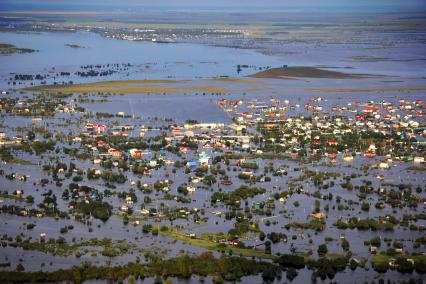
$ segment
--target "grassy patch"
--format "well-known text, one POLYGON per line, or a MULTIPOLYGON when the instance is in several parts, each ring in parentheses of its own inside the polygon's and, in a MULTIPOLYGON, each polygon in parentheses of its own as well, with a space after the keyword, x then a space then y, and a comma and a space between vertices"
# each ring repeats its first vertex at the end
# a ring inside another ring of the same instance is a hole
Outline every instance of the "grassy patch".
POLYGON ((5 198, 17 200, 21 200, 20 201, 24 200, 24 198, 20 196, 8 194, 1 192, 0 193, 0 197, 5 198))
POLYGON ((426 169, 425 167, 419 166, 411 166, 406 168, 407 170, 416 171, 425 171, 426 169))
POLYGON ((246 248, 239 248, 231 247, 225 244, 219 244, 212 241, 207 240, 198 238, 192 238, 181 233, 177 230, 172 228, 168 228, 170 229, 166 231, 160 231, 161 234, 172 238, 178 240, 182 241, 191 245, 207 249, 209 250, 222 251, 228 252, 231 248, 234 255, 240 255, 246 257, 255 257, 263 259, 274 259, 277 257, 270 254, 266 254, 263 250, 246 248))
POLYGON ((23 165, 34 165, 34 163, 30 162, 29 161, 18 158, 14 158, 8 162, 11 163, 23 165))

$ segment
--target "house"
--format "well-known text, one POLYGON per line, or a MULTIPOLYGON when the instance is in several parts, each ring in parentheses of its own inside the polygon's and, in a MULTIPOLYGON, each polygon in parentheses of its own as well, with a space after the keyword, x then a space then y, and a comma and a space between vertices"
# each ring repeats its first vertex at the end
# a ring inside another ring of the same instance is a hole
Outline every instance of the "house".
POLYGON ((98 124, 96 128, 96 132, 97 134, 101 134, 105 132, 106 130, 106 125, 102 124, 98 124))
POLYGON ((235 240, 234 240, 230 242, 229 243, 230 246, 233 247, 237 247, 241 241, 237 239, 235 240))
POLYGON ((156 167, 157 165, 157 160, 150 160, 149 162, 149 166, 152 167, 156 167))
POLYGON ((174 137, 170 136, 165 136, 164 139, 165 141, 169 142, 173 141, 174 137))
POLYGON ((355 118, 355 119, 358 123, 358 120, 360 122, 365 120, 367 116, 363 114, 361 115, 357 115, 355 118))
POLYGON ((343 159, 345 160, 343 161, 350 162, 353 160, 353 156, 351 155, 345 155, 343 159))
POLYGON ((181 136, 181 130, 178 128, 174 128, 172 131, 172 133, 176 136, 181 136))
POLYGON ((372 158, 376 157, 376 153, 372 151, 368 151, 364 153, 364 156, 368 158, 372 158))
POLYGON ((204 152, 203 152, 199 154, 199 163, 202 165, 208 165, 210 157, 204 152))
POLYGON ((420 156, 415 156, 413 160, 414 163, 423 163, 425 162, 425 158, 420 156))
POLYGON ((188 192, 188 193, 192 193, 195 192, 196 188, 195 190, 195 187, 187 186, 187 188, 186 188, 188 192))
POLYGON ((369 252, 372 254, 376 254, 378 252, 378 248, 375 246, 370 246, 369 248, 369 252))
POLYGON ((109 154, 111 154, 112 158, 118 159, 122 157, 122 152, 119 150, 112 148, 111 147, 108 151, 109 154))
POLYGON ((389 167, 390 167, 388 163, 384 162, 380 162, 382 163, 379 163, 378 167, 381 169, 389 169, 389 167))
POLYGON ((139 159, 143 158, 142 157, 142 151, 138 149, 132 148, 134 149, 130 149, 129 152, 132 158, 139 159))
POLYGON ((198 167, 198 163, 195 161, 188 161, 186 165, 188 167, 192 169, 194 169, 198 167))
POLYGON ((222 183, 220 184, 225 185, 231 185, 234 183, 230 180, 224 180, 220 182, 222 183))
POLYGON ((92 132, 94 130, 95 126, 93 123, 88 123, 85 125, 85 129, 90 132, 92 132))
POLYGON ((315 219, 321 220, 326 218, 326 217, 325 213, 320 212, 318 213, 314 213, 310 214, 310 218, 311 217, 315 219))
POLYGON ((328 141, 328 145, 331 146, 337 146, 338 144, 337 140, 335 139, 331 139, 328 141))
POLYGON ((187 129, 223 129, 224 127, 224 123, 199 123, 197 124, 184 124, 184 128, 187 129))

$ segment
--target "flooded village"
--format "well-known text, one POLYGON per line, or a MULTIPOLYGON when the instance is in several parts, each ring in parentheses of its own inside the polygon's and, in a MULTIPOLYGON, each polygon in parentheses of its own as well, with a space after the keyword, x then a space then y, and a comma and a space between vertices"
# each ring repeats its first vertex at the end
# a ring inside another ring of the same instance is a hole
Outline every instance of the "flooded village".
MULTIPOLYGON (((269 41, 250 38, 254 33, 246 33, 232 26, 201 36, 203 43, 193 41, 189 27, 163 28, 166 36, 154 38, 155 30, 145 25, 85 31, 67 23, 57 23, 54 30, 45 29, 52 23, 36 23, 44 29, 34 32, 35 24, 1 24, 1 39, 6 49, 0 56, 0 283, 62 282, 72 283, 423 283, 426 271, 426 119, 423 29, 414 39, 410 23, 407 30, 398 29, 412 45, 397 41, 398 35, 380 35, 383 42, 393 36, 395 55, 411 47, 413 60, 380 59, 376 49, 365 43, 363 57, 376 60, 359 60, 359 43, 331 43, 327 37, 302 58, 286 49, 287 38, 276 38, 270 51, 258 51, 269 41), (340 58, 334 67, 321 64, 334 56, 340 58), (319 56, 335 44, 335 55, 319 56), (99 54, 102 46, 111 56, 99 54), (53 38, 51 46, 44 46, 53 38)), ((287 44, 296 50, 311 43, 295 40, 287 44)))

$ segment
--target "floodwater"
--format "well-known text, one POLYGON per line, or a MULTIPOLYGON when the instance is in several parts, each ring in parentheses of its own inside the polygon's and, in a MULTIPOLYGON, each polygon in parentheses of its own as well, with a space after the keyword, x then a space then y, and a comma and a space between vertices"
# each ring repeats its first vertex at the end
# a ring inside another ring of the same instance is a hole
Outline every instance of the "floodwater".
MULTIPOLYGON (((67 33, 0 33, 1 42, 13 44, 19 47, 31 48, 38 51, 33 53, 4 56, 0 57, 0 76, 6 79, 10 72, 25 74, 49 71, 54 67, 58 71, 69 71, 74 72, 81 65, 95 64, 130 63, 138 67, 131 70, 129 74, 122 74, 110 79, 118 79, 122 78, 131 79, 164 79, 168 78, 185 79, 193 79, 201 77, 238 76, 237 65, 272 66, 282 65, 279 58, 265 55, 249 50, 182 43, 159 43, 136 41, 125 41, 102 37, 100 35, 88 32, 67 33), (80 45, 83 48, 74 48, 66 46, 68 44, 80 45)), ((242 71, 241 75, 253 73, 253 70, 242 71)))

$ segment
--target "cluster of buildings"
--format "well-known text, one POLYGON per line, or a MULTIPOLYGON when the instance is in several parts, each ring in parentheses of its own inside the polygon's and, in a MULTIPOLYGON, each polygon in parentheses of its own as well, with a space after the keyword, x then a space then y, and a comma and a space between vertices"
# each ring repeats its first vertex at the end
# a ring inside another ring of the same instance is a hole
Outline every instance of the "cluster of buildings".
MULTIPOLYGON (((341 156, 344 161, 351 161, 356 156, 363 156, 367 158, 374 158, 378 156, 390 156, 394 159, 413 161, 417 163, 424 163, 424 152, 421 147, 426 145, 426 131, 424 123, 424 112, 426 105, 422 100, 411 101, 401 99, 395 103, 383 101, 378 102, 370 101, 362 103, 360 101, 350 102, 345 105, 332 105, 322 98, 311 98, 303 107, 299 104, 291 104, 289 100, 280 100, 272 98, 268 101, 249 101, 221 99, 218 103, 223 110, 230 113, 241 128, 245 127, 257 130, 261 134, 263 143, 280 147, 283 151, 295 157, 319 154, 329 158, 333 162, 338 162, 337 157, 341 156)), ((380 167, 386 168, 386 163, 380 163, 380 167)))

